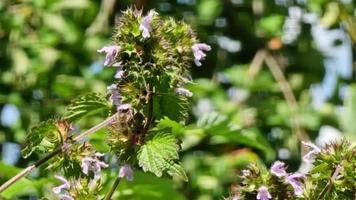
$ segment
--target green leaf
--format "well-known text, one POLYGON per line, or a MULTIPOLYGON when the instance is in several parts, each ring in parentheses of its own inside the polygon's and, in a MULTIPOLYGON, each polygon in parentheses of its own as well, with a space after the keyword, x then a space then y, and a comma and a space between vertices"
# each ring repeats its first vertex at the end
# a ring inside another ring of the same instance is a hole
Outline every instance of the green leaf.
POLYGON ((154 114, 156 119, 160 119, 166 116, 167 117, 172 120, 179 122, 184 122, 186 119, 188 115, 188 109, 189 103, 187 98, 177 94, 167 94, 154 98, 154 114))
MULTIPOLYGON (((168 200, 166 199, 175 200, 184 200, 186 199, 182 193, 176 190, 175 185, 173 181, 166 178, 159 178, 149 173, 145 173, 141 171, 135 171, 135 176, 133 181, 122 181, 120 184, 120 196, 116 197, 116 199, 114 195, 113 199, 137 200, 168 200)), ((109 183, 108 186, 112 186, 109 183)))
POLYGON ((159 121, 157 125, 158 128, 161 129, 167 128, 171 128, 172 132, 172 134, 176 136, 185 134, 184 133, 184 129, 183 125, 177 122, 172 120, 167 117, 165 117, 159 121))
POLYGON ((187 181, 187 177, 183 169, 180 164, 175 161, 179 158, 178 154, 179 146, 176 142, 175 138, 169 131, 169 129, 162 129, 164 130, 151 131, 147 137, 144 145, 140 147, 137 157, 140 166, 145 172, 149 171, 155 174, 156 176, 161 177, 163 172, 167 171, 166 172, 172 176, 175 176, 187 181))
POLYGON ((46 121, 42 122, 36 126, 32 127, 30 131, 27 135, 25 139, 25 144, 23 149, 22 150, 22 156, 25 158, 29 157, 34 151, 47 152, 51 150, 52 149, 54 149, 59 140, 59 131, 56 125, 56 121, 51 119, 46 121))
POLYGON ((96 93, 92 93, 85 95, 77 98, 72 101, 71 105, 67 108, 67 112, 63 118, 69 121, 75 121, 81 118, 101 113, 106 113, 110 112, 111 108, 110 104, 109 103, 106 99, 105 97, 100 94, 96 93))

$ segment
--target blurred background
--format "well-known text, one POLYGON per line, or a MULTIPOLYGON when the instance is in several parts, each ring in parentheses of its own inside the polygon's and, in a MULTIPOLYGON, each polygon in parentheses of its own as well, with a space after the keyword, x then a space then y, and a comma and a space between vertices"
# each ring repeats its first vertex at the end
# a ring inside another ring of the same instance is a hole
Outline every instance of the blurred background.
MULTIPOLYGON (((191 103, 191 114, 186 128, 178 127, 177 131, 182 141, 181 157, 190 181, 185 183, 165 178, 159 179, 150 174, 137 172, 133 183, 122 182, 119 187, 121 199, 182 199, 213 200, 228 196, 237 179, 239 171, 253 161, 269 166, 276 159, 286 161, 290 171, 305 171, 310 167, 301 163, 300 140, 310 140, 322 147, 327 141, 335 141, 345 138, 356 141, 356 87, 355 76, 356 0, 162 0, 152 1, 104 0, 100 1, 80 0, 1 0, 0 5, 0 183, 4 182, 19 171, 38 159, 42 155, 33 155, 25 160, 21 158, 20 150, 26 134, 30 127, 51 117, 61 117, 68 102, 79 94, 94 92, 105 93, 107 84, 111 82, 114 72, 110 70, 103 70, 103 57, 97 54, 96 50, 111 43, 111 34, 120 11, 134 5, 145 10, 154 9, 162 15, 185 21, 193 26, 201 41, 213 46, 201 68, 192 65, 192 76, 195 83, 187 86, 194 94, 191 103)), ((53 184, 53 174, 42 167, 7 190, 0 199, 36 199, 48 195, 53 184)), ((106 134, 104 130, 92 136, 90 140, 99 151, 108 149, 104 139, 106 134)), ((84 130, 102 119, 96 117, 81 122, 77 126, 84 130)), ((106 178, 104 186, 110 187, 110 178, 106 178)), ((115 174, 107 169, 105 177, 115 174)))

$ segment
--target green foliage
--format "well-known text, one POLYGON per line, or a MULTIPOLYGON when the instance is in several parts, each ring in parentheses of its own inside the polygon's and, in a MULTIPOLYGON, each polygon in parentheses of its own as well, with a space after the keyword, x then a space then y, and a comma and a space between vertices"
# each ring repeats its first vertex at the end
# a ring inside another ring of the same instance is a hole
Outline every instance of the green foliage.
POLYGON ((354 121, 356 118, 356 85, 352 84, 350 87, 349 91, 344 101, 345 109, 345 111, 340 119, 340 123, 347 136, 352 139, 353 138, 355 138, 356 129, 356 125, 354 122, 354 121))
MULTIPOLYGON (((1 193, 0 197, 11 199, 13 199, 22 195, 27 195, 32 194, 36 192, 36 188, 34 183, 30 180, 26 178, 23 178, 17 182, 5 191, 1 193)), ((12 166, 6 164, 2 162, 0 162, 0 180, 1 182, 11 178, 21 171, 22 169, 12 166)))
POLYGON ((154 98, 154 115, 157 120, 164 118, 162 117, 167 117, 172 120, 179 122, 185 122, 185 121, 188 116, 188 109, 189 103, 187 98, 183 96, 176 94, 163 94, 161 95, 157 95, 157 98, 154 98))
POLYGON ((120 190, 121 191, 119 198, 130 200, 164 200, 168 199, 177 200, 185 200, 186 198, 183 194, 175 189, 175 184, 172 180, 165 178, 159 178, 152 174, 148 173, 144 173, 139 171, 135 171, 135 179, 131 182, 122 182, 120 185, 120 190))
POLYGON ((86 117, 94 115, 103 115, 103 113, 108 113, 110 112, 111 108, 111 106, 104 96, 100 94, 96 93, 89 93, 91 94, 84 95, 77 98, 73 100, 69 106, 68 106, 66 114, 64 115, 64 119, 68 120, 69 121, 76 121, 84 117, 86 117))
POLYGON ((31 128, 30 132, 27 135, 25 141, 24 147, 22 151, 22 156, 25 158, 29 157, 29 156, 35 151, 43 153, 45 152, 49 152, 55 148, 61 140, 61 138, 59 130, 56 125, 56 121, 51 119, 40 123, 37 125, 31 128))
POLYGON ((137 157, 139 165, 141 166, 144 171, 149 171, 155 174, 156 176, 161 177, 164 171, 173 176, 175 176, 184 180, 187 181, 188 179, 181 165, 177 163, 179 146, 175 138, 171 133, 169 129, 164 129, 162 130, 150 131, 145 140, 145 144, 140 147, 137 157))

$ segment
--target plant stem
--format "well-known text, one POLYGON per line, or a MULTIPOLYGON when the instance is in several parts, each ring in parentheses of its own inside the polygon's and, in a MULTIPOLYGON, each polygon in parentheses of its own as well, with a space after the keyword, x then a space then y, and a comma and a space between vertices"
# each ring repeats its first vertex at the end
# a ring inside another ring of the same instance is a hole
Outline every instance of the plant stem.
POLYGON ((152 89, 153 90, 152 86, 149 85, 148 88, 148 109, 147 120, 143 130, 143 135, 147 133, 151 124, 151 123, 153 119, 153 93, 152 89))
POLYGON ((258 50, 253 59, 250 65, 248 72, 248 76, 252 81, 254 78, 258 73, 261 69, 266 56, 266 51, 265 49, 262 49, 258 50))
POLYGON ((119 184, 121 180, 122 179, 118 176, 117 176, 109 192, 106 196, 104 200, 110 200, 112 196, 119 184))
POLYGON ((325 195, 329 192, 332 187, 334 180, 336 180, 337 177, 341 170, 342 166, 341 162, 339 165, 337 165, 336 169, 335 169, 333 174, 331 178, 329 180, 327 184, 320 194, 318 198, 319 199, 324 199, 325 195))
POLYGON ((304 131, 301 126, 300 121, 298 116, 299 108, 296 98, 291 88, 278 63, 275 59, 271 54, 267 53, 265 59, 265 61, 271 72, 273 76, 276 80, 285 98, 288 105, 291 109, 292 115, 292 124, 296 134, 299 141, 309 141, 309 137, 308 136, 304 131))
MULTIPOLYGON (((36 162, 32 165, 26 168, 10 179, 4 183, 0 186, 0 194, 23 177, 27 176, 30 173, 36 168, 47 162, 50 159, 63 151, 62 150, 63 145, 60 146, 36 162)), ((110 124, 116 118, 118 113, 115 113, 115 114, 95 126, 84 132, 79 135, 73 139, 73 143, 77 142, 102 128, 103 128, 110 124)), ((71 147, 71 144, 68 146, 71 147)))

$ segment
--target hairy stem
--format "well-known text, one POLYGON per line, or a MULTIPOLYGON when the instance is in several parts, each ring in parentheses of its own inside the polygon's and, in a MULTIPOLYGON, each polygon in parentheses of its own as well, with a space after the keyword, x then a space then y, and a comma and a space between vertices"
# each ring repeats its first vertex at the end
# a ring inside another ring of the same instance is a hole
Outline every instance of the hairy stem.
POLYGON ((143 130, 143 134, 146 134, 148 131, 153 119, 153 90, 152 85, 151 87, 149 84, 147 93, 148 97, 148 109, 147 120, 143 130))
POLYGON ((339 165, 337 165, 336 169, 335 169, 333 174, 329 180, 327 184, 320 194, 318 198, 319 199, 324 199, 325 195, 330 191, 333 185, 333 183, 336 179, 341 170, 342 166, 341 162, 339 165))
MULTIPOLYGON (((26 176, 30 173, 36 168, 47 162, 47 161, 63 151, 62 150, 63 145, 60 146, 36 162, 32 165, 26 168, 10 179, 4 183, 0 186, 0 194, 4 191, 9 187, 18 181, 22 178, 26 176)), ((74 138, 73 142, 77 142, 86 137, 92 134, 100 129, 105 127, 109 125, 112 121, 116 119, 117 115, 117 113, 116 113, 99 124, 98 124, 74 138)), ((70 144, 69 147, 71 146, 70 144)))
POLYGON ((121 180, 122 179, 118 176, 117 176, 110 190, 106 196, 104 200, 110 200, 115 191, 119 184, 121 180))

